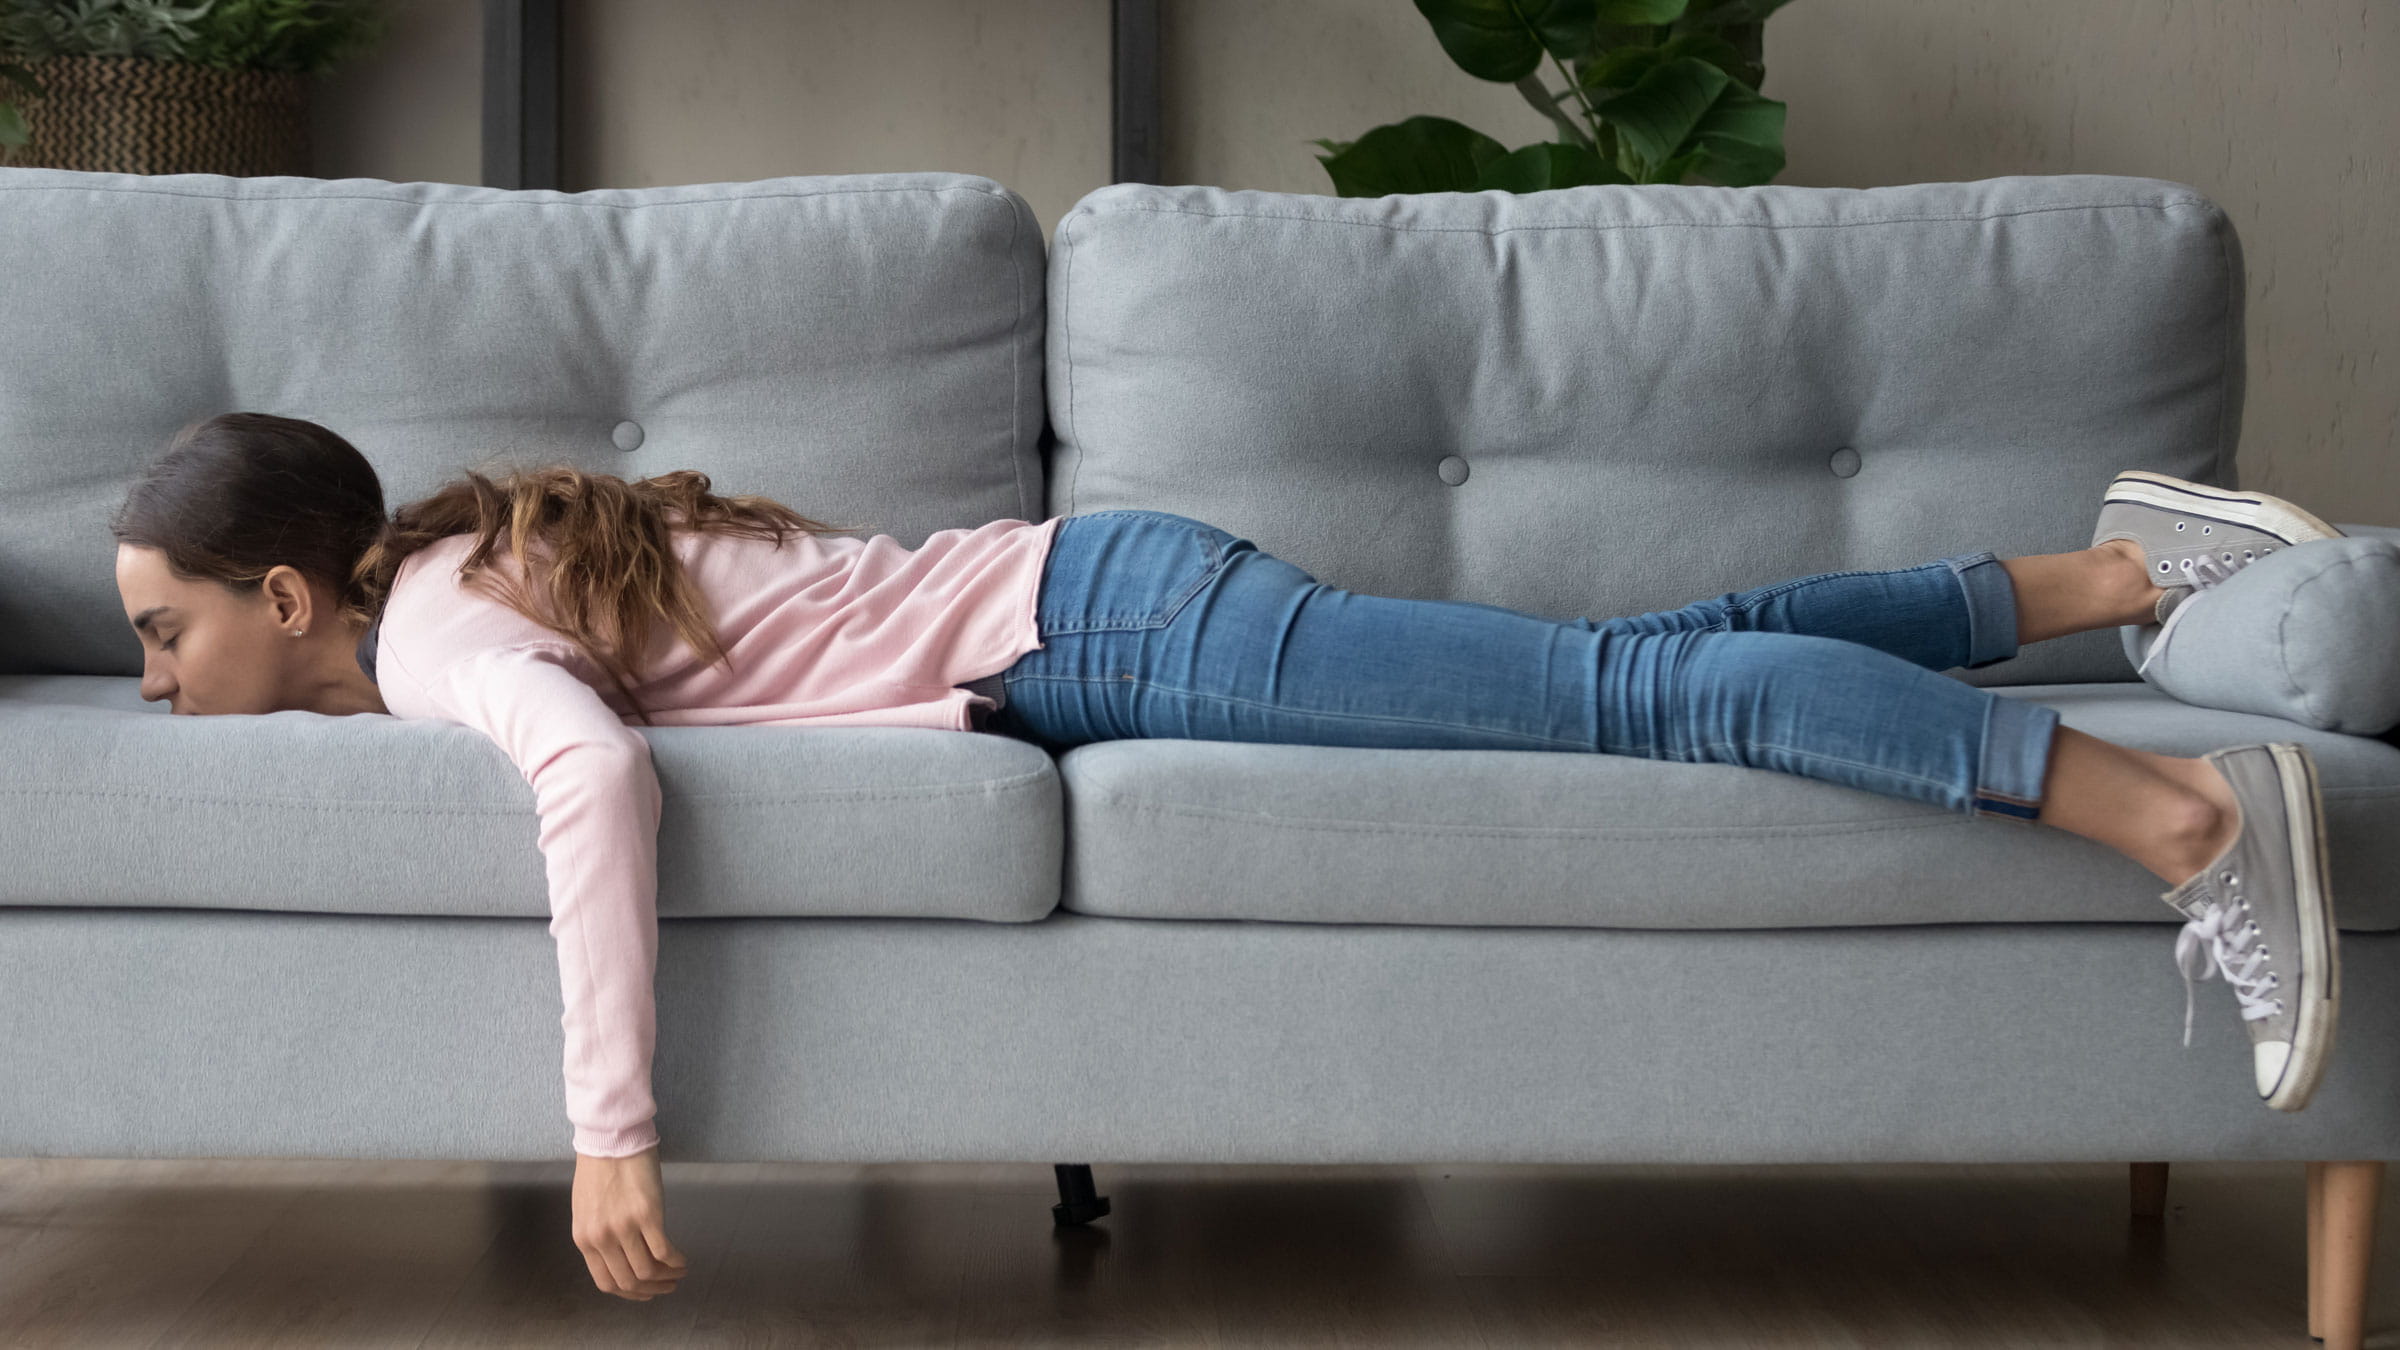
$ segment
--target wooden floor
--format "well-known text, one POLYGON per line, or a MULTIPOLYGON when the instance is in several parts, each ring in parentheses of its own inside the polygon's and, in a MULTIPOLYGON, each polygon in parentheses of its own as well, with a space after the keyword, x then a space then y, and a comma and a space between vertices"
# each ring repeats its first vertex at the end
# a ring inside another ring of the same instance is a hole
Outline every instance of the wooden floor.
MULTIPOLYGON (((2174 1163, 2163 1222, 2131 1220, 2125 1165, 1658 1167, 1095 1165, 1094 1178, 1114 1211, 1086 1228, 1052 1229, 1055 1180, 1048 1164, 667 1164, 667 1231, 691 1262, 678 1292, 636 1304, 597 1291, 568 1235, 570 1164, 0 1160, 0 1347, 872 1346, 1871 1347, 2149 1347, 2307 1350, 2303 1165, 2174 1163)), ((2367 1345, 2400 1346, 2400 1243, 2377 1245, 2367 1345)))

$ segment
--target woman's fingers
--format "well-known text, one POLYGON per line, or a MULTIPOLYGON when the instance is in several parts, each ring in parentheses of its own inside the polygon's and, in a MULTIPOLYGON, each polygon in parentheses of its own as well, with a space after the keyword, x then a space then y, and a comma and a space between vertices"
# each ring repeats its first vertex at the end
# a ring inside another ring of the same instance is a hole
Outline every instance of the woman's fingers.
POLYGON ((641 1235, 649 1251, 659 1263, 671 1270, 673 1277, 680 1277, 688 1268, 688 1262, 684 1256, 667 1238, 660 1223, 654 1218, 645 1217, 641 1225, 641 1235))
POLYGON ((579 1247, 586 1261, 587 1268, 596 1287, 604 1292, 614 1292, 613 1280, 608 1272, 606 1264, 599 1256, 596 1248, 579 1247))
POLYGON ((638 1228, 609 1235, 598 1245, 611 1282, 602 1286, 608 1292, 639 1301, 645 1301, 659 1294, 674 1292, 687 1267, 680 1260, 671 1264, 654 1256, 646 1233, 638 1228))
POLYGON ((679 1260, 670 1264, 653 1253, 645 1231, 638 1228, 619 1238, 622 1257, 634 1274, 638 1290, 651 1294, 672 1292, 687 1267, 679 1260))
POLYGON ((636 1284, 623 1254, 612 1241, 604 1240, 595 1245, 596 1257, 587 1253, 587 1259, 595 1261, 604 1268, 595 1272, 595 1282, 602 1291, 627 1298, 646 1299, 647 1295, 638 1295, 633 1292, 636 1284))
POLYGON ((665 1265, 651 1256, 642 1237, 609 1234, 587 1241, 578 1241, 595 1284, 601 1291, 643 1301, 657 1294, 674 1291, 685 1267, 665 1265))
POLYGON ((641 1282, 635 1274, 619 1239, 604 1242, 602 1251, 615 1284, 613 1291, 628 1298, 645 1299, 651 1295, 641 1289, 641 1282))

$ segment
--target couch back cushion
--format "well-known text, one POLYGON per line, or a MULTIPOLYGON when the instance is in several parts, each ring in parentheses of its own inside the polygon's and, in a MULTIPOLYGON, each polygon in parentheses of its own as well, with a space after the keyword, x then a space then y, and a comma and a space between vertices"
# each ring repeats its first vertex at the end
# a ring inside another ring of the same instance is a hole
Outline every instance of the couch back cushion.
POLYGON ((426 494, 461 471, 560 461, 633 479, 684 468, 705 471, 717 493, 768 495, 806 515, 919 544, 933 530, 1042 516, 1043 233, 1023 198, 987 177, 944 172, 831 175, 571 193, 367 179, 118 174, 0 167, 0 232, 12 259, 0 315, 0 673, 139 675, 143 655, 116 590, 109 520, 127 486, 181 425, 227 410, 263 411, 320 422, 349 439, 380 471, 389 507, 426 494))
MULTIPOLYGON (((1563 619, 1649 612, 1817 571, 1891 568, 1989 548, 2004 557, 2085 548, 2107 480, 2133 466, 2231 488, 2243 396, 2244 266, 2227 213, 2188 185, 2150 178, 2064 174, 1869 188, 1630 186, 1352 198, 1193 186, 1113 185, 1086 195, 1058 224, 1049 264, 1050 514, 1136 506, 1178 512, 1227 528, 1331 584, 1371 593, 1491 603, 1563 619)), ((2135 679, 2114 630, 2057 638, 1958 677, 1980 685, 2135 679)))

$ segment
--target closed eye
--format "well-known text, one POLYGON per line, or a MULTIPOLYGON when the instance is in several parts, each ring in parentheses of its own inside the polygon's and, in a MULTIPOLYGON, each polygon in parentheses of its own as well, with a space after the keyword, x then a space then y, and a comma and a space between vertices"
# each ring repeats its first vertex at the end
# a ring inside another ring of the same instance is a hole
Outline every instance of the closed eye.
POLYGON ((168 639, 160 644, 160 650, 163 651, 171 650, 176 639, 168 639))

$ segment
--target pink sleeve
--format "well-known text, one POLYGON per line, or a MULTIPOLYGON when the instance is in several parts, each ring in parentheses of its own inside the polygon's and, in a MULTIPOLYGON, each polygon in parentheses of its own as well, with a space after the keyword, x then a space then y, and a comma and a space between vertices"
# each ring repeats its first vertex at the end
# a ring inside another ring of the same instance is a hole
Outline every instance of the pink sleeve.
POLYGON ((534 791, 563 1002, 565 1105, 577 1154, 628 1157, 658 1144, 650 1079, 655 1040, 656 846, 660 793, 645 737, 615 714, 573 669, 589 659, 564 640, 487 649, 454 662, 428 687, 428 699, 443 717, 480 730, 502 748, 534 791))

